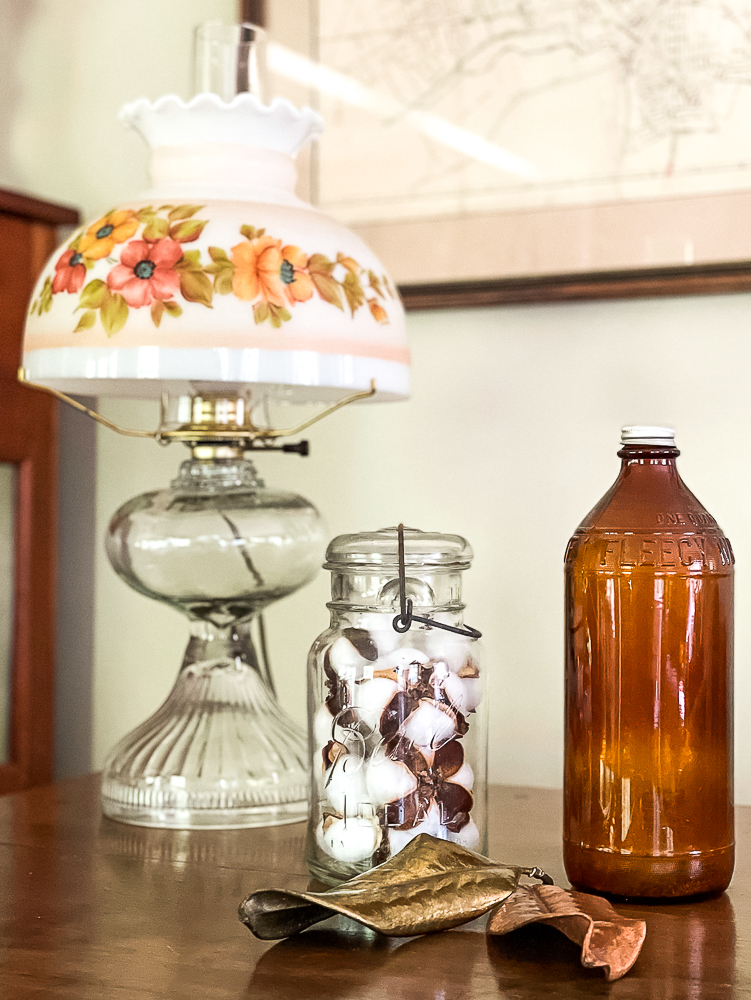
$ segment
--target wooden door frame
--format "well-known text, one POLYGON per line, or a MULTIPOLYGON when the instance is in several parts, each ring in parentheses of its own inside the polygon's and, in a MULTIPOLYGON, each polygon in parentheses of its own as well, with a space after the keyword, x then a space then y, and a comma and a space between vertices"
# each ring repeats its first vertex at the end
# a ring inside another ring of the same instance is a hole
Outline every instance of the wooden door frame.
POLYGON ((52 781, 53 751, 56 565, 57 453, 57 402, 47 395, 19 384, 14 376, 20 359, 25 311, 36 277, 57 243, 57 227, 76 225, 79 219, 77 211, 8 191, 0 191, 0 219, 23 231, 26 245, 18 249, 19 269, 1 279, 5 282, 0 343, 0 461, 15 465, 15 531, 14 558, 9 760, 0 766, 0 794, 52 781))

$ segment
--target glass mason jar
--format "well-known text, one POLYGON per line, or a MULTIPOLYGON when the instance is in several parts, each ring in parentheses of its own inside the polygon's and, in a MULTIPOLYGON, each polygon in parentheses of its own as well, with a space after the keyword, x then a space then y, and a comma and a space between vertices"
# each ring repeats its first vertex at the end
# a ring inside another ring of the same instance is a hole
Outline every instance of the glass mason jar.
MULTIPOLYGON (((315 640, 309 655, 309 738, 312 767, 312 796, 306 855, 310 873, 329 883, 348 879, 390 858, 421 832, 449 840, 481 853, 486 850, 486 773, 487 739, 483 677, 476 638, 415 621, 402 634, 393 627, 400 605, 397 528, 339 536, 329 544, 325 566, 332 574, 331 626, 315 640)), ((404 529, 405 590, 415 615, 462 629, 461 577, 473 558, 469 543, 460 536, 404 529)))

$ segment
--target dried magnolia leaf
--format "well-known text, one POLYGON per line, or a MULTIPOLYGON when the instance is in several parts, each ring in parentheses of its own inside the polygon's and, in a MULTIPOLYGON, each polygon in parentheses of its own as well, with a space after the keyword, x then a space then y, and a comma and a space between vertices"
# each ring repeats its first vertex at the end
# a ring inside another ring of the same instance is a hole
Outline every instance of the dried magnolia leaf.
POLYGON ((487 926, 487 933, 501 935, 535 922, 543 922, 556 928, 582 948, 581 963, 587 968, 603 968, 609 981, 620 978, 632 967, 640 951, 646 935, 646 923, 642 920, 622 917, 602 898, 550 885, 518 887, 515 892, 491 913, 487 926))
POLYGON ((287 937, 335 914, 342 914, 386 935, 405 936, 421 934, 457 926, 478 917, 511 895, 523 875, 553 881, 539 869, 499 864, 453 843, 422 833, 388 861, 337 887, 322 893, 268 890, 252 893, 239 906, 239 918, 258 937, 266 940, 287 937))

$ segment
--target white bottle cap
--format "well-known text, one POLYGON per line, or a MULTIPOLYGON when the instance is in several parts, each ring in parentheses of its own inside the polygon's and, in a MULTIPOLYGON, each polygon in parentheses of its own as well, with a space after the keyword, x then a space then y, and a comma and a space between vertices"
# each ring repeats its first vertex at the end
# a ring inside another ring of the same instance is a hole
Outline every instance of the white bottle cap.
POLYGON ((654 426, 634 425, 623 427, 621 431, 621 443, 625 445, 630 444, 675 447, 675 433, 673 429, 668 427, 654 426))

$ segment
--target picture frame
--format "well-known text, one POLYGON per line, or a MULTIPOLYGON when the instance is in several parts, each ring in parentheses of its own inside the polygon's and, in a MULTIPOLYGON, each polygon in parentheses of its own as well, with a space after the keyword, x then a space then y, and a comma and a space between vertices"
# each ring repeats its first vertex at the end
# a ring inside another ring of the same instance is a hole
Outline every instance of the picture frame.
MULTIPOLYGON (((445 308, 628 297, 725 293, 751 290, 751 179, 748 189, 690 192, 672 191, 651 197, 523 207, 513 209, 361 221, 345 220, 379 256, 397 285, 407 309, 445 308)), ((294 0, 298 25, 306 19, 309 33, 308 55, 315 59, 320 53, 320 0, 294 0)), ((326 169, 326 157, 314 158, 313 172, 326 169)), ((337 214, 324 198, 319 203, 324 211, 337 214)), ((326 187, 314 179, 313 190, 326 187)), ((272 7, 272 21, 280 22, 272 7)))

